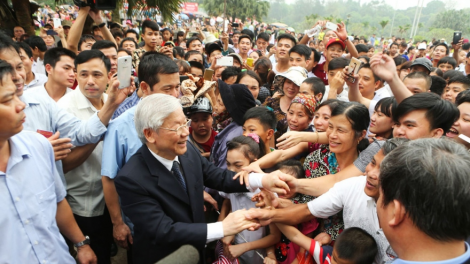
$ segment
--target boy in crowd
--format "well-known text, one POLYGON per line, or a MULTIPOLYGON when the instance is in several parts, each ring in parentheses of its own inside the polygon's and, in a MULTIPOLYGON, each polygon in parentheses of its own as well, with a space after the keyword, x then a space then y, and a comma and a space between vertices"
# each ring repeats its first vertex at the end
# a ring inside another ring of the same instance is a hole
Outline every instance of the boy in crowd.
POLYGON ((193 50, 185 53, 185 55, 184 59, 189 62, 194 61, 199 62, 197 63, 203 64, 203 53, 202 55, 199 51, 193 50))
MULTIPOLYGON (((327 83, 325 87, 325 96, 323 96, 322 103, 328 99, 337 99, 343 101, 349 101, 348 96, 348 90, 344 89, 345 85, 344 79, 341 75, 344 68, 349 65, 350 60, 340 56, 335 58, 331 59, 328 64, 328 70, 327 83)), ((340 44, 335 44, 330 51, 332 51, 335 49, 339 49, 340 44)), ((330 42, 335 42, 335 39, 330 39, 330 42)), ((327 54, 326 57, 331 57, 331 54, 327 54)), ((325 80, 322 81, 325 83, 325 80)))
POLYGON ((259 50, 263 56, 268 56, 266 55, 270 52, 267 51, 267 47, 269 43, 269 36, 267 33, 263 32, 259 34, 258 35, 256 41, 256 46, 257 50, 259 50))
MULTIPOLYGON (((290 68, 290 65, 289 60, 290 60, 288 51, 297 44, 296 40, 292 35, 288 34, 282 34, 277 37, 277 42, 275 52, 277 53, 274 56, 276 62, 274 63, 273 64, 272 70, 277 74, 284 73, 290 68)), ((273 62, 273 58, 270 58, 271 62, 273 62)))
POLYGON ((315 97, 318 102, 322 102, 325 92, 325 86, 323 82, 320 78, 315 77, 311 77, 306 79, 305 79, 300 86, 299 93, 301 93, 307 95, 311 95, 315 97))
POLYGON ((188 108, 190 109, 185 109, 185 113, 191 121, 189 129, 190 134, 188 139, 201 153, 203 157, 209 158, 212 145, 214 142, 217 132, 212 129, 212 125, 213 121, 212 112, 213 110, 210 102, 206 97, 201 97, 196 99, 194 103, 188 108))
POLYGON ((376 75, 375 75, 370 67, 370 64, 361 64, 360 68, 358 72, 359 79, 358 80, 359 90, 362 96, 365 98, 378 101, 383 98, 375 95, 375 91, 381 88, 383 84, 382 80, 376 75))
POLYGON ((250 52, 251 52, 252 44, 252 40, 250 36, 246 35, 241 35, 239 38, 239 45, 238 43, 239 51, 238 53, 242 59, 243 64, 245 64, 246 61, 250 52))
POLYGON ((399 56, 398 50, 399 48, 399 44, 395 42, 393 42, 390 46, 390 48, 389 53, 390 57, 394 58, 398 56, 399 56))
POLYGON ((295 66, 299 66, 304 68, 307 69, 307 67, 310 63, 311 56, 312 52, 310 48, 305 45, 299 44, 300 45, 296 45, 289 50, 289 63, 290 67, 295 66))
POLYGON ((450 79, 447 83, 447 85, 442 94, 442 98, 453 103, 455 103, 456 98, 459 93, 470 88, 470 80, 468 77, 461 75, 463 76, 457 76, 450 79))
POLYGON ((437 69, 438 68, 444 73, 449 70, 455 70, 456 66, 457 68, 457 63, 455 59, 451 57, 442 57, 444 58, 440 59, 437 65, 437 69))
POLYGON ((47 47, 44 41, 41 37, 37 36, 32 36, 25 40, 25 42, 31 47, 33 55, 33 60, 32 71, 35 73, 46 74, 44 63, 44 58, 46 50, 47 52, 47 47))
POLYGON ((47 81, 43 87, 38 87, 35 89, 28 90, 27 93, 39 93, 43 95, 48 96, 57 102, 60 99, 66 94, 72 91, 71 87, 72 87, 75 81, 75 70, 74 61, 76 54, 69 49, 61 48, 52 48, 45 53, 44 60, 45 65, 48 77, 47 81))
POLYGON ((117 73, 117 58, 118 60, 117 51, 117 47, 115 43, 110 41, 104 40, 100 40, 102 41, 98 41, 93 44, 92 49, 98 50, 102 52, 110 61, 111 63, 111 67, 110 72, 111 76, 117 73))
POLYGON ((204 66, 200 63, 195 61, 191 61, 189 62, 190 66, 190 73, 195 77, 203 78, 204 76, 204 66))
POLYGON ((134 69, 138 69, 138 66, 141 58, 144 53, 150 51, 160 51, 161 47, 158 39, 160 36, 159 28, 157 23, 153 21, 149 20, 145 20, 142 24, 142 32, 141 37, 145 44, 142 48, 135 50, 133 54, 133 61, 132 65, 134 69))
POLYGON ((26 73, 26 78, 24 84, 24 90, 26 91, 27 89, 44 86, 44 83, 47 82, 47 76, 43 74, 39 73, 35 73, 32 71, 32 67, 34 62, 33 54, 31 49, 29 45, 24 42, 17 42, 17 44, 19 48, 19 54, 24 66, 26 73))
POLYGON ((308 72, 307 77, 316 77, 314 73, 312 71, 314 67, 316 67, 320 60, 322 56, 320 52, 319 52, 314 48, 310 48, 312 52, 311 55, 309 62, 306 68, 308 72))
POLYGON ((266 148, 264 153, 269 153, 274 150, 274 133, 277 124, 277 120, 274 112, 265 107, 255 107, 250 109, 245 113, 244 117, 243 131, 243 135, 246 136, 251 133, 254 133, 258 135, 264 143, 266 148))

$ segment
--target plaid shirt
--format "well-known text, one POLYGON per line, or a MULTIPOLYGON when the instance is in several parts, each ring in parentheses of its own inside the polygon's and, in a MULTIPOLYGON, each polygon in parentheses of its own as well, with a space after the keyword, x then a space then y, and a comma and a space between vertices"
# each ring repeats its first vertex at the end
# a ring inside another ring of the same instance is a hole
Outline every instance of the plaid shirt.
MULTIPOLYGON (((133 53, 132 60, 132 64, 133 68, 137 70, 140 62, 140 60, 142 56, 145 52, 148 52, 143 48, 139 49, 136 49, 133 53)), ((160 52, 161 46, 156 45, 158 46, 155 47, 155 51, 160 52)))
POLYGON ((133 94, 124 100, 115 111, 112 117, 112 120, 116 118, 129 109, 136 105, 140 100, 139 96, 137 96, 137 89, 133 94))

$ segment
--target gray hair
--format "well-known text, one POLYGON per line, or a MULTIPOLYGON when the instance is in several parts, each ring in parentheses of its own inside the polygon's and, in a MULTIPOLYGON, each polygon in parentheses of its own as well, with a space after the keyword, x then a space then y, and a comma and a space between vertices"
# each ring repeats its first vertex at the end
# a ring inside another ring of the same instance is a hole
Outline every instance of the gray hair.
POLYGON ((172 96, 164 94, 155 94, 144 97, 137 107, 135 113, 134 120, 135 128, 137 132, 139 138, 144 145, 147 141, 144 132, 145 129, 151 129, 155 131, 161 126, 166 118, 172 113, 177 110, 182 108, 182 107, 178 99, 172 96))
POLYGON ((399 201, 404 206, 407 215, 417 228, 435 240, 446 241, 465 240, 470 234, 470 154, 464 146, 448 139, 436 139, 429 138, 410 141, 399 146, 388 154, 382 162, 380 170, 380 183, 382 190, 383 206, 395 200, 399 201))

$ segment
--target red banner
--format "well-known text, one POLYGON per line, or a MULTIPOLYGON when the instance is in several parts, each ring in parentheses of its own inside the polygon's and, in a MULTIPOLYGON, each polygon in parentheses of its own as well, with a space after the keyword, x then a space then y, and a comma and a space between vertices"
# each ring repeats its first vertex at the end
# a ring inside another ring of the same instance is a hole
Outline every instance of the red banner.
POLYGON ((183 13, 189 13, 198 12, 198 3, 185 2, 184 4, 183 2, 183 13))

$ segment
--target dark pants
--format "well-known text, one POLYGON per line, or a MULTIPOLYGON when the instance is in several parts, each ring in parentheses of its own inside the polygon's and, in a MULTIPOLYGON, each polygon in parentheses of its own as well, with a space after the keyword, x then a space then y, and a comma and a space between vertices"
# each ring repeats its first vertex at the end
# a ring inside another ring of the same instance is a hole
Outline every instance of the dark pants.
POLYGON ((75 219, 83 234, 90 237, 90 245, 92 249, 97 257, 98 263, 103 264, 110 264, 111 262, 110 258, 111 250, 111 246, 113 239, 113 228, 109 213, 105 206, 104 214, 100 216, 94 217, 85 217, 79 216, 74 214, 75 219))

